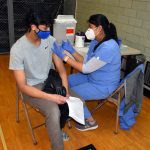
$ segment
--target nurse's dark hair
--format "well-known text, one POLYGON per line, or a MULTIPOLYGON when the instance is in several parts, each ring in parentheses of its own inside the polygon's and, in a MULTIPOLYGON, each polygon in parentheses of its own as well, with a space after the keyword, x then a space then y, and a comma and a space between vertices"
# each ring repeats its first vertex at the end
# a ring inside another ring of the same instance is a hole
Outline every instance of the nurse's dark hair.
POLYGON ((53 20, 49 14, 46 10, 43 9, 45 8, 41 8, 31 9, 32 8, 28 9, 26 14, 25 21, 26 30, 29 31, 31 30, 31 25, 33 25, 33 24, 37 26, 40 25, 49 25, 53 24, 53 20))
POLYGON ((105 41, 110 39, 114 39, 118 44, 118 38, 116 28, 114 24, 109 22, 107 18, 107 17, 102 14, 95 14, 91 16, 90 17, 88 21, 89 23, 94 24, 97 28, 100 24, 101 25, 103 29, 106 36, 105 39, 105 41))

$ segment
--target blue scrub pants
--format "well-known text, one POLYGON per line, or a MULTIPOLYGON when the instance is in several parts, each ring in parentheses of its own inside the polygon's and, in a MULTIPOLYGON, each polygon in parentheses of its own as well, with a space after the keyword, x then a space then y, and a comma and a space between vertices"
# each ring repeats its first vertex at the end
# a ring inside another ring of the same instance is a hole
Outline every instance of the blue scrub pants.
MULTIPOLYGON (((86 101, 90 100, 103 99, 109 96, 108 91, 105 90, 107 89, 99 86, 101 85, 97 85, 89 82, 88 77, 88 76, 81 73, 76 73, 78 74, 74 74, 70 75, 68 81, 69 79, 69 87, 84 100, 86 101)), ((88 118, 91 117, 91 114, 86 105, 84 108, 84 114, 86 120, 88 118)))

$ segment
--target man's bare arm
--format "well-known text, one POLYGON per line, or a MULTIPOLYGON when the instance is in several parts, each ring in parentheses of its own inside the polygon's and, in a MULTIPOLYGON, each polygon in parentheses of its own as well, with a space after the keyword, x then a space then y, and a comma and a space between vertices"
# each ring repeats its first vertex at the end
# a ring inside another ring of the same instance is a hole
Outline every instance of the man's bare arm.
POLYGON ((57 55, 53 54, 53 60, 57 70, 62 80, 62 83, 65 88, 66 88, 67 92, 68 95, 68 82, 66 70, 62 61, 57 55))
POLYGON ((25 74, 23 70, 15 70, 14 72, 13 70, 15 78, 18 86, 22 93, 23 93, 29 96, 41 99, 44 99, 49 100, 55 102, 59 104, 62 104, 66 102, 66 98, 62 96, 54 94, 49 94, 42 91, 38 89, 37 89, 34 87, 27 85, 26 79, 25 78, 25 74))

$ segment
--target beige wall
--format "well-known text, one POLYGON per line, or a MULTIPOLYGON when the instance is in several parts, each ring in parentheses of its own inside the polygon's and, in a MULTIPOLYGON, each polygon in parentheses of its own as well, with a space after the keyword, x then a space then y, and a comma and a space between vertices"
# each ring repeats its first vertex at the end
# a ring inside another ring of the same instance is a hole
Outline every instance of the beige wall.
POLYGON ((96 13, 101 13, 107 16, 109 20, 115 24, 117 28, 118 34, 118 36, 122 38, 123 39, 123 43, 135 48, 140 49, 146 56, 149 61, 150 59, 150 0, 77 0, 77 6, 76 17, 78 22, 77 25, 77 30, 75 31, 85 31, 87 27, 87 21, 89 16, 96 13))

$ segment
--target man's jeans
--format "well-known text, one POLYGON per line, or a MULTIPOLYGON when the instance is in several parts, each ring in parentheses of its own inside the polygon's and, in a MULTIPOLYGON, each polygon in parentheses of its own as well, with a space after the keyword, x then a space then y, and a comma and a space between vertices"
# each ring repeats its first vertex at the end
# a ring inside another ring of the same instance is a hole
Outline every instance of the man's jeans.
MULTIPOLYGON (((53 150, 63 150, 64 148, 63 140, 62 138, 62 134, 60 126, 60 113, 59 109, 58 104, 54 103, 54 102, 43 99, 34 98, 26 95, 23 95, 23 98, 25 102, 29 104, 35 108, 37 108, 45 117, 46 127, 48 131, 49 139, 50 137, 51 145, 53 150)), ((35 87, 41 90, 43 88, 44 84, 39 84, 34 86, 35 87)))
MULTIPOLYGON (((43 99, 34 98, 23 94, 23 96, 24 102, 29 104, 35 108, 37 108, 45 117, 46 127, 48 131, 49 139, 50 137, 51 145, 53 150, 64 150, 64 145, 62 137, 62 134, 60 126, 60 113, 59 109, 58 104, 54 103, 54 102, 43 99)), ((69 94, 72 96, 77 97, 81 99, 81 97, 80 97, 72 91, 70 90, 69 89, 69 94)), ((37 84, 39 85, 35 85, 34 87, 41 90, 44 86, 44 84, 37 84)))

